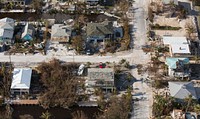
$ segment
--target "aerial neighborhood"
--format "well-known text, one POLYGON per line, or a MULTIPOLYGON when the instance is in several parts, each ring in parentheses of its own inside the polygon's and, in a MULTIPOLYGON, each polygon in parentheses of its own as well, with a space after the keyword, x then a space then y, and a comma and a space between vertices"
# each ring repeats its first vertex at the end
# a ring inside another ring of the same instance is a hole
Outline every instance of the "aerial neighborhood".
POLYGON ((0 119, 200 119, 200 9, 200 0, 0 0, 0 119))

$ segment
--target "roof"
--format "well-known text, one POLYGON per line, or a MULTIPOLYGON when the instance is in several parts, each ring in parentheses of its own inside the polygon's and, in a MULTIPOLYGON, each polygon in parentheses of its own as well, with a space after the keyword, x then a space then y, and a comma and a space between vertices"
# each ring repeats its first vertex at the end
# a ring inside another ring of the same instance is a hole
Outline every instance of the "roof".
POLYGON ((98 79, 107 80, 114 80, 114 69, 112 68, 88 68, 88 78, 90 79, 94 79, 94 80, 98 79))
POLYGON ((30 87, 31 77, 32 73, 32 69, 28 68, 15 68, 13 72, 12 82, 11 87, 11 89, 29 89, 30 87))
POLYGON ((103 36, 107 34, 113 34, 113 23, 110 21, 105 21, 101 23, 87 23, 87 26, 86 30, 87 36, 103 36))
POLYGON ((169 3, 174 2, 175 5, 178 5, 178 0, 163 0, 161 1, 165 4, 171 4, 169 3))
POLYGON ((0 22, 2 23, 6 23, 9 24, 13 29, 15 21, 13 19, 6 17, 1 19, 0 18, 0 22))
POLYGON ((5 29, 14 30, 14 28, 8 23, 4 22, 0 22, 0 29, 5 29))
POLYGON ((14 23, 14 20, 11 18, 6 17, 1 19, 0 18, 0 22, 3 22, 14 23))
POLYGON ((1 41, 5 41, 5 39, 12 39, 14 30, 14 20, 10 18, 2 18, 4 19, 0 19, 0 37, 1 41))
MULTIPOLYGON (((24 30, 22 34, 22 38, 23 40, 25 36, 28 35, 31 37, 34 37, 35 29, 36 28, 32 27, 34 26, 28 23, 27 22, 24 28, 24 30)), ((26 40, 26 39, 25 38, 25 40, 26 40)))
POLYGON ((189 41, 185 38, 187 37, 163 37, 163 43, 166 45, 170 45, 172 50, 173 55, 174 54, 177 53, 186 54, 190 54, 189 43, 189 41))
POLYGON ((185 64, 189 63, 189 59, 187 58, 175 58, 167 57, 166 59, 166 63, 170 69, 176 69, 177 67, 177 63, 176 65, 177 61, 183 61, 184 65, 185 64))
POLYGON ((197 96, 196 91, 192 82, 168 82, 169 84, 169 88, 171 96, 179 99, 184 99, 188 97, 189 95, 193 95, 192 96, 193 99, 197 99, 197 96))
MULTIPOLYGON (((71 31, 72 33, 71 29, 72 28, 63 24, 54 24, 51 29, 52 29, 51 38, 66 38, 66 42, 69 36, 70 38, 71 34, 71 31)), ((62 40, 60 39, 53 39, 56 40, 62 40)))

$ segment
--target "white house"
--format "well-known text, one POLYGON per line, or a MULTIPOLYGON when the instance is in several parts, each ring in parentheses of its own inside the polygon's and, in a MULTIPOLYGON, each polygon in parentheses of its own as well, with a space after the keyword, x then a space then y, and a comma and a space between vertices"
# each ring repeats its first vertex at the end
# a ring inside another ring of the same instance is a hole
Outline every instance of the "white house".
POLYGON ((185 55, 189 55, 191 54, 190 50, 189 45, 190 42, 185 38, 187 37, 171 37, 165 36, 164 35, 163 40, 164 45, 169 46, 169 49, 171 56, 178 56, 185 55))
POLYGON ((13 72, 12 82, 11 87, 11 94, 18 93, 21 95, 23 93, 29 93, 30 85, 31 81, 32 69, 28 68, 15 68, 13 72))
POLYGON ((10 18, 2 18, 4 19, 0 19, 0 42, 4 44, 5 43, 11 43, 12 41, 14 30, 14 20, 10 18))

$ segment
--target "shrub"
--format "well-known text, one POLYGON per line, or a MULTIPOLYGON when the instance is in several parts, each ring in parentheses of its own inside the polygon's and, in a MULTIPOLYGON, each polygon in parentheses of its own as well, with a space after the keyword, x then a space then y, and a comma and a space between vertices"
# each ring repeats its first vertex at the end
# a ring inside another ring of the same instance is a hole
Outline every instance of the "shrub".
POLYGON ((156 25, 152 25, 151 28, 154 30, 180 30, 182 28, 180 27, 165 26, 161 26, 158 24, 154 24, 156 25))

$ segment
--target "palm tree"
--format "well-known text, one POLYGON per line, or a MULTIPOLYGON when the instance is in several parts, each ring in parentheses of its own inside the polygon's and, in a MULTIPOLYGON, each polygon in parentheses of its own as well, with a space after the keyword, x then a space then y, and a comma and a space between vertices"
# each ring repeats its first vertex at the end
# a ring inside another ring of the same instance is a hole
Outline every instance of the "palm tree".
POLYGON ((44 114, 44 111, 40 117, 42 119, 50 119, 52 115, 50 115, 52 114, 48 112, 48 109, 44 114))
POLYGON ((88 119, 88 118, 83 111, 77 111, 73 113, 72 114, 72 119, 88 119))
POLYGON ((191 23, 187 23, 185 26, 186 31, 189 39, 194 40, 192 37, 192 34, 196 32, 196 30, 195 26, 191 23))

